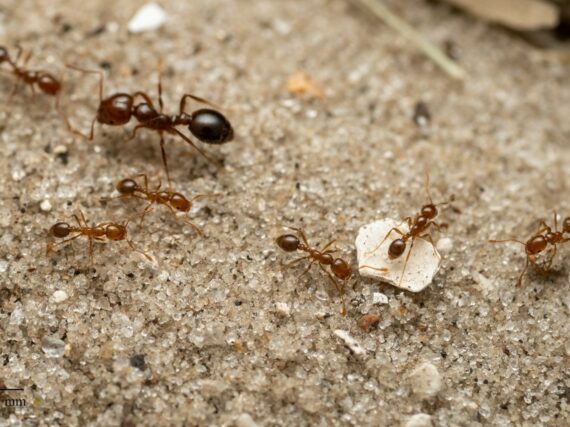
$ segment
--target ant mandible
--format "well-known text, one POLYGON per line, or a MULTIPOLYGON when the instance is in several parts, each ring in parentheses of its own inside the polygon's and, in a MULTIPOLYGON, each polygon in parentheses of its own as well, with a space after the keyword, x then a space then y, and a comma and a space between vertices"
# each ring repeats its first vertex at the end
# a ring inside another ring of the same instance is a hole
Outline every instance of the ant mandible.
POLYGON ((276 240, 277 245, 283 250, 287 252, 291 252, 300 251, 308 254, 287 264, 287 267, 306 259, 310 260, 310 264, 306 269, 299 277, 299 278, 306 274, 311 268, 314 263, 318 264, 320 268, 329 278, 338 292, 342 299, 342 315, 346 316, 347 312, 345 298, 344 283, 341 287, 337 282, 334 277, 338 278, 344 282, 349 279, 352 273, 351 268, 347 262, 340 258, 334 258, 332 254, 337 251, 328 249, 337 240, 333 240, 324 246, 322 250, 318 250, 310 245, 302 229, 290 227, 286 227, 297 232, 299 236, 292 234, 286 234, 279 236, 276 240), (324 266, 330 266, 332 274, 326 270, 324 266))
POLYGON ((20 66, 19 63, 23 50, 18 46, 18 52, 15 60, 12 60, 6 47, 0 46, 0 64, 5 62, 9 64, 11 68, 11 73, 15 75, 17 80, 10 97, 12 97, 17 90, 19 86, 20 81, 30 86, 33 96, 35 96, 35 84, 44 93, 51 96, 56 96, 56 106, 58 106, 59 98, 59 94, 62 84, 51 74, 42 70, 34 70, 26 69, 25 66, 31 57, 31 52, 28 52, 23 59, 20 66))
MULTIPOLYGON (((429 203, 425 204, 421 207, 420 212, 414 217, 407 217, 402 220, 408 224, 408 231, 404 233, 397 226, 390 229, 384 238, 369 254, 375 252, 388 238, 392 232, 398 233, 400 237, 392 241, 388 248, 388 256, 391 261, 402 256, 406 250, 408 241, 411 241, 409 250, 406 257, 399 282, 401 284, 416 239, 420 238, 427 241, 432 245, 434 252, 436 251, 435 245, 429 232, 430 227, 433 226, 439 231, 446 225, 436 223, 435 220, 439 213, 437 207, 449 204, 454 200, 454 196, 451 196, 450 201, 436 204, 433 201, 429 189, 429 174, 426 173, 425 189, 429 203)), ((377 269, 370 266, 363 266, 359 268, 364 268, 377 269)))
MULTIPOLYGON (((199 194, 188 200, 183 194, 168 190, 160 190, 161 186, 160 181, 154 191, 149 190, 148 179, 146 174, 140 174, 135 176, 144 178, 144 186, 141 187, 134 179, 130 178, 123 179, 117 183, 116 188, 120 195, 114 199, 132 197, 141 199, 149 202, 146 208, 142 211, 140 223, 142 223, 146 214, 150 211, 155 203, 164 205, 169 208, 172 213, 181 212, 188 213, 190 210, 194 201, 200 198, 217 196, 217 193, 209 194, 199 194)), ((192 226, 199 235, 203 235, 203 231, 186 217, 185 222, 192 226)))
POLYGON ((163 133, 178 135, 201 154, 206 159, 217 166, 217 162, 213 160, 188 137, 175 127, 180 125, 188 126, 189 131, 199 140, 208 144, 218 145, 231 141, 234 133, 231 124, 225 116, 216 110, 208 108, 199 109, 189 114, 185 112, 186 102, 188 98, 215 108, 215 105, 204 99, 191 94, 184 94, 180 101, 178 114, 168 115, 163 113, 162 85, 160 71, 158 81, 158 93, 159 111, 157 111, 149 95, 139 90, 133 94, 123 93, 115 93, 104 99, 103 94, 104 77, 102 71, 85 69, 70 65, 66 67, 85 73, 99 74, 99 104, 96 115, 92 121, 89 134, 85 135, 74 128, 66 118, 67 127, 73 132, 91 140, 94 136, 94 126, 96 122, 106 125, 119 126, 127 124, 133 116, 139 123, 133 130, 129 140, 133 139, 139 129, 147 128, 159 132, 162 161, 167 177, 169 186, 171 186, 171 181, 164 144, 163 133), (145 101, 138 104, 134 104, 137 97, 141 97, 145 101))
POLYGON ((517 281, 517 287, 522 287, 522 281, 530 263, 543 272, 549 271, 557 251, 557 246, 570 241, 570 237, 564 237, 564 234, 570 234, 570 217, 565 218, 563 222, 562 230, 558 231, 557 215, 554 211, 554 231, 541 219, 538 230, 525 242, 515 239, 489 240, 490 243, 500 243, 513 242, 518 243, 524 246, 526 256, 526 260, 524 268, 517 281), (548 259, 544 268, 538 266, 536 262, 536 257, 541 253, 547 250, 549 245, 553 246, 553 251, 548 259))
POLYGON ((127 228, 129 221, 124 224, 121 224, 110 221, 103 222, 91 227, 88 224, 82 211, 80 211, 81 220, 75 213, 73 216, 77 224, 77 228, 66 222, 58 222, 51 227, 48 234, 48 238, 46 254, 48 255, 53 251, 56 246, 59 246, 83 236, 89 238, 89 250, 91 262, 93 264, 93 242, 116 241, 126 241, 131 249, 145 256, 147 260, 152 261, 150 256, 136 248, 132 242, 127 237, 127 228), (50 237, 65 240, 54 243, 50 241, 50 237))

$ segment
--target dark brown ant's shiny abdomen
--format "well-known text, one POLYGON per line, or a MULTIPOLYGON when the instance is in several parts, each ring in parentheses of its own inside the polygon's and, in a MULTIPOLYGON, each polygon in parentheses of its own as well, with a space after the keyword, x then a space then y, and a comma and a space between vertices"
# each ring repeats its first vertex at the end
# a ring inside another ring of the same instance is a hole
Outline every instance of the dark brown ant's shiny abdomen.
POLYGON ((279 236, 276 240, 277 245, 283 250, 287 252, 294 252, 299 248, 300 242, 296 235, 289 234, 279 236))
POLYGON ((132 114, 133 98, 131 95, 123 93, 119 93, 103 100, 100 104, 97 113, 97 121, 103 124, 116 126, 125 124, 129 122, 132 114))
POLYGON ((208 109, 201 109, 192 113, 191 117, 192 119, 188 126, 191 133, 202 142, 210 144, 222 144, 231 141, 233 138, 233 129, 230 123, 225 116, 216 110, 208 109))
POLYGON ((388 251, 388 255, 390 259, 394 259, 398 258, 405 252, 406 246, 406 241, 401 238, 398 238, 393 241, 390 245, 388 251))
POLYGON ((333 261, 333 262, 331 266, 331 269, 335 276, 343 280, 347 279, 351 276, 352 272, 351 267, 343 260, 339 258, 338 258, 333 261))

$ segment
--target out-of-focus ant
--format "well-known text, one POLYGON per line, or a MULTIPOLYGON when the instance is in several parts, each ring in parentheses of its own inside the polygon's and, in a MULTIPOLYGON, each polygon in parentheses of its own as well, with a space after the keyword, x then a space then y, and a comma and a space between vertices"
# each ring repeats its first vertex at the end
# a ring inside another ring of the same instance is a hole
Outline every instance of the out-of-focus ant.
POLYGON ((158 81, 158 96, 159 110, 156 109, 149 95, 141 91, 130 93, 116 93, 103 99, 104 77, 102 71, 85 69, 70 65, 66 65, 70 68, 85 73, 99 74, 99 104, 96 115, 91 124, 88 136, 76 130, 67 119, 67 127, 73 132, 91 140, 94 136, 94 126, 96 122, 106 125, 117 126, 126 125, 133 116, 138 122, 132 132, 130 139, 134 138, 139 129, 150 129, 159 132, 162 160, 170 187, 171 181, 164 144, 163 133, 177 135, 199 152, 202 156, 213 164, 217 164, 187 136, 179 130, 176 126, 188 126, 189 131, 198 139, 204 143, 217 145, 232 141, 234 132, 231 125, 227 118, 215 109, 207 108, 199 109, 189 114, 185 112, 187 98, 216 108, 215 105, 204 99, 191 94, 184 94, 180 101, 178 114, 167 115, 163 113, 162 87, 160 73, 158 81), (141 97, 143 102, 135 104, 136 97, 141 97))
POLYGON ((80 218, 75 213, 73 216, 78 226, 73 226, 66 222, 58 222, 51 227, 48 234, 47 251, 48 255, 57 247, 83 236, 87 237, 89 241, 89 250, 91 262, 93 264, 93 242, 118 241, 126 241, 131 249, 145 256, 147 260, 152 261, 151 257, 135 247, 131 240, 127 238, 127 228, 129 221, 123 224, 110 221, 103 222, 93 226, 89 226, 82 211, 80 211, 80 218), (49 238, 66 239, 55 243, 49 238))
MULTIPOLYGON (((148 179, 145 174, 140 174, 134 177, 142 177, 144 181, 144 185, 140 186, 134 179, 130 178, 123 179, 117 183, 116 188, 120 195, 114 198, 128 198, 132 197, 148 201, 148 204, 141 214, 141 224, 145 216, 152 208, 154 204, 161 204, 166 206, 174 215, 178 212, 188 213, 190 210, 194 201, 200 198, 218 196, 218 193, 208 194, 199 194, 188 200, 183 194, 167 190, 160 190, 161 186, 160 181, 155 190, 149 190, 148 179)), ((202 230, 185 216, 184 221, 192 226, 199 235, 203 235, 202 230)))
MULTIPOLYGON (((382 241, 373 249, 368 253, 370 254, 374 252, 387 240, 393 231, 401 236, 392 241, 388 248, 388 256, 391 261, 402 256, 406 250, 408 242, 410 240, 410 247, 406 257, 400 278, 400 285, 401 283, 410 257, 414 246, 415 240, 419 238, 426 240, 431 244, 435 252, 435 246, 430 233, 430 227, 435 227, 438 231, 443 227, 447 227, 447 225, 435 223, 435 218, 439 215, 438 206, 448 205, 454 200, 454 196, 451 196, 450 201, 435 204, 432 199, 429 189, 429 174, 426 173, 425 189, 429 203, 422 206, 419 212, 416 216, 403 218, 408 226, 408 232, 403 232, 397 227, 391 228, 382 241)), ((375 269, 374 267, 368 266, 363 266, 359 268, 365 268, 375 269)))
POLYGON ((570 237, 565 237, 564 234, 570 234, 570 217, 565 218, 563 222, 562 231, 558 230, 557 214, 554 211, 554 230, 541 219, 538 230, 525 242, 514 239, 489 240, 490 243, 500 243, 515 242, 524 246, 526 257, 525 265, 517 281, 517 287, 521 287, 524 275, 528 269, 529 263, 532 263, 539 271, 544 272, 548 271, 552 265, 553 260, 557 252, 557 246, 570 241, 570 237), (540 267, 536 261, 536 257, 540 254, 548 250, 551 245, 553 249, 547 260, 544 267, 540 267))
POLYGON ((20 82, 22 82, 30 87, 33 95, 35 96, 36 86, 42 92, 48 95, 56 97, 56 106, 59 106, 59 95, 62 85, 60 81, 51 74, 42 70, 33 70, 24 68, 31 57, 31 52, 26 53, 22 61, 20 61, 23 51, 19 46, 15 61, 12 59, 6 47, 0 46, 0 64, 6 63, 11 67, 10 71, 16 78, 16 82, 10 98, 12 97, 19 87, 20 82))
POLYGON ((349 264, 341 258, 334 258, 333 254, 336 250, 327 249, 337 240, 331 241, 320 250, 315 248, 310 245, 302 229, 290 227, 287 227, 297 232, 299 236, 292 234, 286 234, 279 236, 276 240, 277 245, 283 250, 287 252, 293 252, 298 251, 305 252, 307 255, 298 258, 287 264, 287 267, 304 260, 310 260, 309 265, 299 277, 299 278, 306 274, 315 263, 319 265, 320 269, 326 274, 338 292, 342 299, 342 315, 345 316, 347 312, 345 298, 344 282, 341 286, 335 279, 335 277, 345 282, 351 277, 352 270, 349 264), (331 273, 324 267, 329 265, 331 273))

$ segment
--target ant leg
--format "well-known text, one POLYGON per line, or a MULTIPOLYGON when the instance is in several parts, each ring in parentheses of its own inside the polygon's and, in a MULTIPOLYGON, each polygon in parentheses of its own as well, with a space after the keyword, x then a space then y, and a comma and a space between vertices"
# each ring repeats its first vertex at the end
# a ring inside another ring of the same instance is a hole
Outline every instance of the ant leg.
POLYGON ((223 110, 223 107, 222 107, 207 100, 203 98, 196 96, 192 94, 184 94, 182 98, 181 99, 179 109, 179 114, 185 113, 185 109, 186 101, 187 98, 190 98, 200 103, 202 103, 214 108, 214 109, 223 110))
POLYGON ((149 95, 148 95, 144 92, 140 91, 136 91, 132 96, 133 96, 133 100, 136 96, 141 96, 145 101, 147 103, 155 110, 154 105, 149 95))
POLYGON ((84 214, 82 210, 79 210, 81 217, 85 226, 88 227, 88 224, 84 214))
POLYGON ((287 267, 290 267, 294 265, 303 260, 308 259, 311 257, 309 256, 305 256, 298 258, 284 265, 287 267))
POLYGON ((344 283, 343 286, 339 286, 339 285, 332 275, 320 264, 319 265, 319 266, 323 272, 327 275, 333 284, 337 291, 341 297, 342 303, 342 310, 341 312, 343 316, 346 316, 347 312, 345 296, 344 283))
MULTIPOLYGON (((399 282, 399 286, 401 286, 406 269, 408 261, 412 252, 413 247, 416 239, 414 238, 411 243, 410 246, 410 248, 406 257, 403 268, 401 274, 399 282)), ((434 249, 435 251, 435 246, 434 249)))
MULTIPOLYGON (((185 216, 184 220, 187 224, 191 225, 200 236, 202 236, 204 235, 202 230, 195 224, 186 217, 185 216)), ((172 214, 176 216, 177 212, 173 207, 168 204, 165 204, 170 210, 172 214)))
POLYGON ((204 158, 217 167, 221 167, 221 165, 217 162, 212 159, 202 150, 198 147, 185 135, 177 129, 173 127, 172 130, 176 133, 201 154, 204 158))
POLYGON ((139 129, 148 127, 144 124, 139 124, 134 127, 132 132, 131 135, 127 141, 130 141, 135 138, 136 135, 139 129))
POLYGON ((548 261, 544 270, 546 271, 550 270, 551 267, 555 256, 557 252, 557 244, 554 244, 554 248, 552 254, 549 258, 548 261))
POLYGON ((74 65, 68 64, 66 64, 66 67, 83 73, 92 74, 98 74, 99 78, 99 101, 101 102, 103 97, 104 81, 104 75, 102 71, 96 70, 91 70, 79 67, 74 65))
POLYGON ((425 190, 429 200, 430 204, 433 204, 433 201, 429 190, 430 180, 429 172, 427 169, 424 171, 425 175, 425 190))
POLYGON ((502 240, 488 240, 489 243, 501 243, 514 242, 524 245, 522 246, 526 246, 526 243, 523 242, 515 239, 504 239, 502 240))
POLYGON ((364 265, 358 268, 360 269, 358 270, 366 268, 377 271, 384 272, 389 272, 390 270, 386 268, 380 268, 367 265, 364 265))
POLYGON ((48 240, 46 252, 46 256, 48 256, 53 250, 56 246, 60 246, 66 243, 76 239, 82 235, 83 234, 79 233, 78 234, 72 237, 59 242, 54 243, 48 240))
POLYGON ((419 237, 429 242, 432 246, 434 252, 434 256, 438 254, 434 243, 430 234, 426 234, 419 236, 419 237))
POLYGON ((554 230, 555 232, 559 231, 557 229, 557 213, 554 209, 553 213, 554 221, 554 230))
POLYGON ((153 202, 150 202, 143 211, 141 215, 141 218, 139 222, 139 226, 141 226, 144 220, 145 215, 152 210, 153 206, 153 202))
POLYGON ((404 233, 396 227, 391 228, 384 238, 375 248, 365 254, 368 255, 369 255, 375 252, 386 240, 393 231, 394 231, 401 235, 404 235, 404 233))
POLYGON ((221 193, 212 193, 208 194, 198 194, 193 197, 188 201, 192 202, 200 198, 213 197, 217 197, 221 195, 221 193))
POLYGON ((144 252, 140 250, 135 247, 131 240, 127 239, 126 240, 128 244, 132 250, 141 254, 150 262, 154 261, 153 260, 149 255, 144 252))
POLYGON ((159 101, 160 113, 164 112, 163 111, 163 107, 162 90, 161 71, 161 61, 158 61, 158 66, 157 64, 158 72, 158 99, 159 101))
POLYGON ((522 281, 523 277, 526 272, 528 268, 529 262, 529 257, 527 256, 526 262, 522 272, 519 277, 517 283, 517 287, 522 287, 522 281))
POLYGON ((167 159, 164 142, 164 138, 161 131, 160 136, 160 144, 162 160, 163 165, 166 173, 169 189, 169 190, 172 189, 172 185, 169 171, 167 163, 167 159))
POLYGON ((20 77, 17 77, 17 79, 10 94, 8 98, 8 103, 10 103, 12 99, 17 92, 20 86, 21 82, 20 77))
POLYGON ((93 256, 93 238, 91 237, 89 237, 89 247, 90 263, 92 267, 94 265, 93 256))
MULTIPOLYGON (((316 261, 312 260, 309 265, 303 272, 302 274, 297 277, 297 280, 300 280, 304 275, 308 273, 312 266, 315 262, 316 261)), ((307 258, 309 258, 308 256, 307 258)))
MULTIPOLYGON (((321 249, 321 253, 325 253, 325 250, 329 247, 336 242, 336 239, 333 240, 328 243, 321 249)), ((329 251, 329 253, 333 252, 337 252, 335 251, 329 251)))
POLYGON ((301 237, 306 246, 310 247, 310 245, 306 236, 303 230, 299 228, 291 227, 286 227, 300 234, 301 237))

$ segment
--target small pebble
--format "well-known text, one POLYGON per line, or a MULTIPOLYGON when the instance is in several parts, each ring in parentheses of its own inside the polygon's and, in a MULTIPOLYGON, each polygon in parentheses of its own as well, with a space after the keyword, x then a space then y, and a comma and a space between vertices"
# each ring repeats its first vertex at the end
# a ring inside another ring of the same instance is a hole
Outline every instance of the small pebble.
POLYGON ((52 206, 49 200, 45 199, 47 200, 42 201, 40 205, 40 209, 45 212, 49 212, 52 208, 52 206))
POLYGON ((53 152, 54 154, 59 155, 67 153, 68 149, 67 150, 67 146, 61 144, 54 147, 53 152))
POLYGON ((279 317, 286 318, 290 316, 290 308, 288 304, 284 302, 276 302, 275 305, 275 311, 274 309, 275 314, 279 317))
POLYGON ((258 427, 258 424, 254 421, 250 415, 246 413, 242 413, 237 417, 236 422, 236 426, 239 427, 258 427))
POLYGON ((410 248, 409 243, 405 252, 398 258, 390 260, 388 256, 388 248, 392 241, 396 239, 398 235, 395 231, 378 247, 379 243, 383 240, 392 228, 396 227, 405 233, 408 229, 406 223, 387 218, 367 224, 360 228, 355 244, 357 251, 359 270, 361 276, 378 279, 400 288, 413 292, 419 292, 429 285, 432 281, 439 268, 441 257, 435 248, 428 241, 421 238, 415 239, 413 251, 408 260, 403 278, 399 280, 410 248), (388 269, 388 271, 381 271, 381 269, 388 269))
POLYGON ((384 294, 379 292, 375 292, 372 296, 372 303, 375 304, 388 304, 389 302, 388 297, 384 294))
POLYGON ((50 336, 45 336, 42 341, 41 347, 45 354, 49 358, 58 358, 63 356, 65 352, 65 342, 60 339, 56 337, 50 336))
POLYGON ((414 393, 423 399, 434 397, 440 390, 442 386, 442 379, 437 367, 430 363, 423 363, 415 369, 411 374, 411 386, 414 393))
POLYGON ((334 333, 336 336, 343 340, 346 346, 357 356, 364 356, 365 352, 364 348, 353 338, 349 334, 347 331, 341 330, 335 330, 334 333))
POLYGON ((378 315, 372 314, 368 314, 364 315, 359 319, 357 323, 360 329, 361 329, 366 332, 370 330, 371 327, 376 326, 379 322, 380 319, 378 315))
POLYGON ((430 415, 423 413, 419 413, 411 416, 408 420, 405 425, 405 427, 433 427, 432 418, 430 415))
POLYGON ((65 301, 68 297, 67 293, 65 291, 61 290, 58 290, 54 292, 52 296, 53 300, 55 303, 59 303, 65 301))
POLYGON ((445 237, 440 239, 439 240, 436 244, 436 247, 439 252, 444 255, 450 253, 453 248, 453 240, 449 238, 445 237))
POLYGON ((160 6, 155 3, 147 3, 138 10, 128 23, 127 28, 130 33, 137 33, 156 30, 161 27, 166 21, 167 16, 164 10, 160 6))

